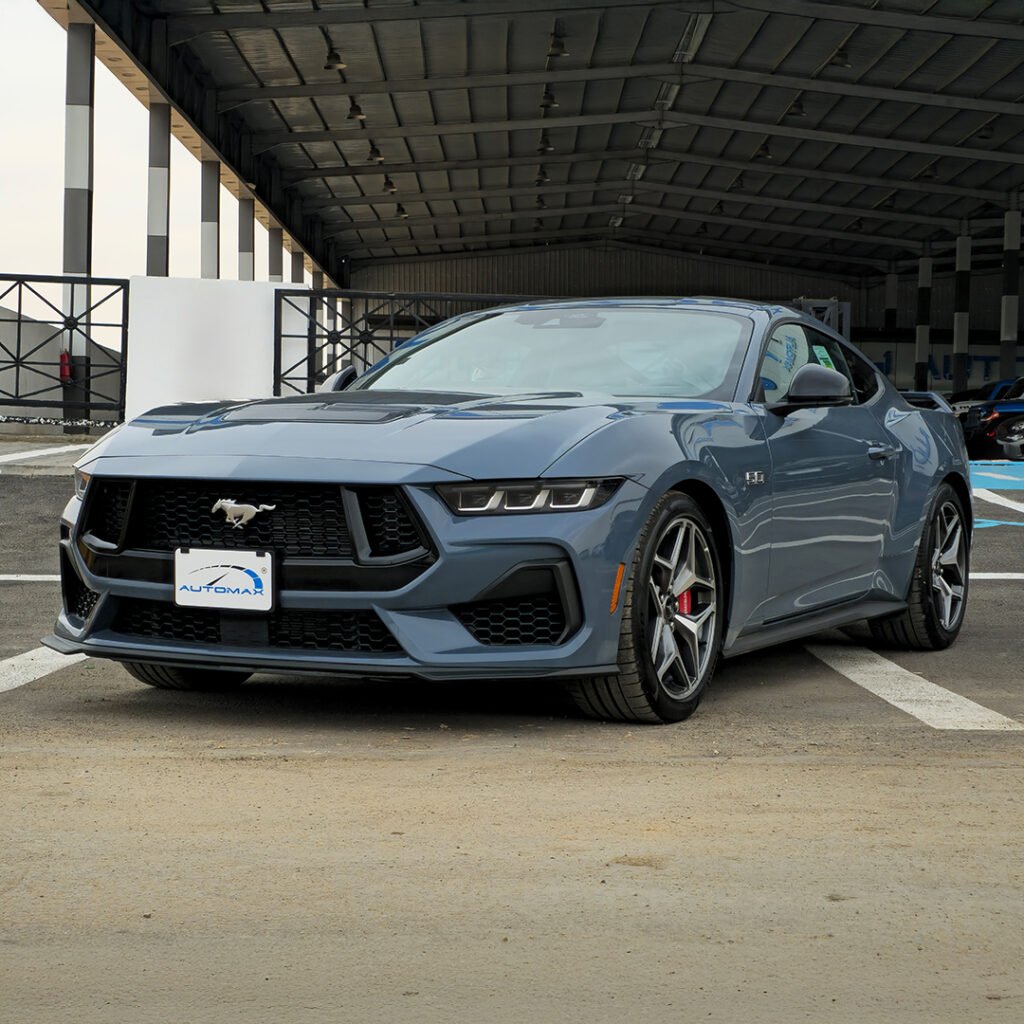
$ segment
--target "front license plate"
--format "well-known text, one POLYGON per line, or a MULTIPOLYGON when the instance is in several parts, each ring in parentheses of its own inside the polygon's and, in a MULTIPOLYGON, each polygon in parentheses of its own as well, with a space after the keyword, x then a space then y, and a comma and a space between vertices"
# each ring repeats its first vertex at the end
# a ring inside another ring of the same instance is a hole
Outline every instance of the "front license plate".
POLYGON ((175 604, 185 606, 268 612, 273 607, 273 571, 272 554, 265 552, 236 550, 194 549, 176 549, 174 570, 175 604))

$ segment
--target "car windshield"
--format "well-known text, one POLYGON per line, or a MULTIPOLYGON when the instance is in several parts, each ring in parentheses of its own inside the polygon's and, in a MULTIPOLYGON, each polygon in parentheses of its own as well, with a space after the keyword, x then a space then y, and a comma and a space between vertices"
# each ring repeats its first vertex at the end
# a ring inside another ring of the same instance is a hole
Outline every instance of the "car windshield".
POLYGON ((1020 378, 1006 391, 1003 397, 1005 399, 1014 399, 1024 397, 1024 378, 1020 378))
POLYGON ((439 391, 495 395, 558 391, 594 391, 616 396, 732 399, 737 374, 751 331, 750 319, 731 313, 636 306, 568 306, 501 312, 469 322, 456 323, 402 346, 355 385, 360 389, 439 391))

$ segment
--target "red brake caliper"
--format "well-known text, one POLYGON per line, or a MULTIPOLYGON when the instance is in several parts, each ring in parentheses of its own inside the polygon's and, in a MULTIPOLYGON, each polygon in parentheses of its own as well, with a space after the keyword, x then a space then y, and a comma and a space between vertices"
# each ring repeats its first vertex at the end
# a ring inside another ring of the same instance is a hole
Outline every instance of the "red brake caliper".
POLYGON ((692 611, 692 590, 689 589, 678 597, 678 613, 684 615, 689 615, 692 611))

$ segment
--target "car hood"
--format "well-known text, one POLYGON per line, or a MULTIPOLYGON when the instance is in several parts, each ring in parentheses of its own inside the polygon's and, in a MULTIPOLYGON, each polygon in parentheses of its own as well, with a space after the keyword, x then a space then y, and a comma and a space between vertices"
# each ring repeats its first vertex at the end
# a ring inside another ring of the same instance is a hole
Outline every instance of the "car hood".
MULTIPOLYGON (((224 404, 178 405, 153 410, 125 425, 85 454, 79 465, 88 466, 98 458, 159 460, 181 458, 213 460, 222 465, 250 457, 310 460, 328 459, 367 466, 385 464, 426 467, 468 478, 536 477, 582 439, 620 419, 635 407, 605 396, 564 393, 487 397, 432 393, 356 391, 224 404)), ((683 403, 671 403, 678 414, 683 403)), ((695 402, 693 406, 706 408, 709 403, 695 402)), ((379 475, 366 472, 366 480, 379 475)))

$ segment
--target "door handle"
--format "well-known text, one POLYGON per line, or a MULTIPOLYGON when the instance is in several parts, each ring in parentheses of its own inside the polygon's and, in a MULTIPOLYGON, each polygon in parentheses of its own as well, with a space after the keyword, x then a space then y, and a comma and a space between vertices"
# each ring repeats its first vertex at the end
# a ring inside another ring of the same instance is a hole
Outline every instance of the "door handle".
POLYGON ((883 461, 893 457, 897 454, 897 449, 893 446, 881 444, 871 444, 868 449, 868 457, 873 460, 879 461, 883 461))

